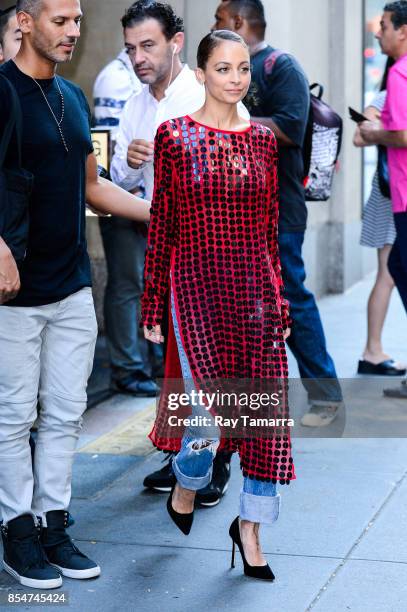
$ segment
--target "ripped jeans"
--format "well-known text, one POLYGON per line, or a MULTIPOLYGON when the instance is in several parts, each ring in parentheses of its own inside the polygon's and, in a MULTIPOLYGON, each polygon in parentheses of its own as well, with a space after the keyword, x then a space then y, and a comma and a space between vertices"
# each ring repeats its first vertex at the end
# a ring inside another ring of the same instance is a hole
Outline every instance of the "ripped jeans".
MULTIPOLYGON (((183 437, 180 451, 173 460, 172 467, 177 480, 181 487, 196 491, 205 487, 210 483, 212 476, 212 466, 220 441, 220 430, 214 423, 203 428, 190 426, 186 430, 183 437)), ((240 494, 240 504, 239 515, 241 519, 264 524, 270 524, 276 521, 279 515, 281 497, 276 491, 276 485, 271 482, 265 482, 245 477, 240 494)), ((174 329, 185 388, 185 392, 189 394, 195 388, 189 363, 183 347, 175 309, 174 297, 171 289, 171 306, 174 329)), ((192 416, 203 416, 207 418, 211 416, 204 406, 194 405, 192 409, 192 416)))

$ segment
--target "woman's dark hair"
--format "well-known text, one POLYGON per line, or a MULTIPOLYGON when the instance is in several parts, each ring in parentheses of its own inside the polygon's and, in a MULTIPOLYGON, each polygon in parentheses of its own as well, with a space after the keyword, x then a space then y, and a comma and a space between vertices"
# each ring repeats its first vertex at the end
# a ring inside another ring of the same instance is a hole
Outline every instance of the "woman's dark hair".
POLYGON ((380 88, 380 91, 383 91, 387 89, 387 81, 390 68, 395 64, 395 60, 393 58, 389 57, 388 57, 385 68, 380 88))
POLYGON ((0 44, 2 45, 3 43, 4 37, 7 30, 10 19, 16 14, 16 8, 17 7, 13 6, 3 10, 0 10, 0 44))
POLYGON ((167 40, 171 40, 178 32, 184 32, 184 24, 183 19, 177 16, 170 5, 148 0, 139 0, 131 5, 126 11, 121 21, 123 28, 130 28, 147 19, 154 19, 158 21, 167 40))
POLYGON ((198 68, 205 70, 208 61, 216 48, 225 41, 230 41, 241 44, 247 49, 249 49, 243 38, 237 33, 227 30, 216 30, 205 36, 200 42, 197 53, 197 64, 198 68))

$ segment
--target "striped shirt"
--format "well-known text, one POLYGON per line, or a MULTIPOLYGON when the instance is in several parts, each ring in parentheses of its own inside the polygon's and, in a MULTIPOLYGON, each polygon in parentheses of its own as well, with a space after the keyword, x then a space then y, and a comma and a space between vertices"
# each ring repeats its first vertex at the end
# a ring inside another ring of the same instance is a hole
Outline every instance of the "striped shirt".
POLYGON ((99 73, 95 82, 93 91, 94 105, 94 123, 96 127, 104 127, 110 129, 114 139, 119 124, 122 111, 127 101, 132 95, 141 91, 142 86, 135 74, 132 64, 128 55, 124 49, 122 52, 99 73))

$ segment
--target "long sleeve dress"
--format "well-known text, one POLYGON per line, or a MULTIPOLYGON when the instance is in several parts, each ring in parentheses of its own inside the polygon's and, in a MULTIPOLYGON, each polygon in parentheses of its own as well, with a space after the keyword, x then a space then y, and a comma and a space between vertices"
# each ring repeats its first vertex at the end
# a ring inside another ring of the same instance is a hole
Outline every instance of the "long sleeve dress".
MULTIPOLYGON (((172 289, 178 326, 193 377, 198 386, 202 380, 248 379, 287 379, 288 371, 283 332, 289 325, 288 305, 281 295, 283 289, 278 251, 278 205, 277 148, 274 134, 268 128, 253 122, 245 131, 233 132, 210 128, 186 116, 163 123, 158 129, 155 141, 155 183, 145 263, 145 289, 142 299, 141 325, 162 324, 164 304, 172 289)), ((261 480, 286 483, 295 478, 289 431, 287 427, 278 435, 222 440, 222 448, 229 450, 238 450, 244 475, 261 480)), ((149 437, 158 449, 178 451, 181 437, 174 435, 168 423, 168 408, 166 394, 162 393, 154 427, 149 437)), ((182 377, 171 316, 170 308, 165 378, 170 381, 182 377)))

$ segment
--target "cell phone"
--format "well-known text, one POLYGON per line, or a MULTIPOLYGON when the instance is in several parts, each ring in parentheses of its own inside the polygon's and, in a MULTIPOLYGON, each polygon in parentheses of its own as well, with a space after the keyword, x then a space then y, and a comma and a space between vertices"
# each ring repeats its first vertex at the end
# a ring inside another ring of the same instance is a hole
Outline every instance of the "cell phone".
POLYGON ((350 115, 351 120, 359 124, 365 121, 369 121, 369 119, 351 107, 348 107, 350 115))

